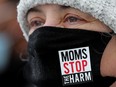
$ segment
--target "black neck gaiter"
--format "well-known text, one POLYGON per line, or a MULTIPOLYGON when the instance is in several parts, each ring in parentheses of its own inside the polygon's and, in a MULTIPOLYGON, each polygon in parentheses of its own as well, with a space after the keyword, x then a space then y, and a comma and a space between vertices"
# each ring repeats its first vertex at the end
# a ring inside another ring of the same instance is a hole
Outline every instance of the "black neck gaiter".
MULTIPOLYGON (((39 87, 61 87, 65 86, 70 87, 104 87, 97 84, 101 83, 105 85, 103 82, 107 80, 107 77, 102 77, 100 73, 100 63, 103 52, 106 47, 112 36, 110 34, 106 33, 93 31, 78 29, 56 28, 58 27, 42 27, 37 29, 30 35, 29 40, 28 49, 29 59, 29 63, 30 71, 28 72, 30 76, 31 77, 28 77, 31 81, 39 87)), ((103 86, 105 87, 107 87, 107 86, 103 86)))

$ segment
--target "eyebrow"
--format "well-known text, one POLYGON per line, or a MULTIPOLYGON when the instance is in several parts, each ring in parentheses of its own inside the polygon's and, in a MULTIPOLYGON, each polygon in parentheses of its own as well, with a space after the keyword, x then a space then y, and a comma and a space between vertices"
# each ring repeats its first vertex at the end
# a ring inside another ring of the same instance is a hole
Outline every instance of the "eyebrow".
POLYGON ((42 11, 37 8, 32 8, 26 13, 29 14, 31 12, 40 12, 42 11))
POLYGON ((70 6, 66 6, 60 5, 60 8, 64 10, 67 9, 72 8, 70 6))
MULTIPOLYGON (((32 8, 27 12, 27 16, 30 12, 43 12, 41 10, 35 7, 36 8, 32 8)), ((61 9, 65 10, 70 8, 70 6, 66 6, 60 5, 60 9, 61 9)))

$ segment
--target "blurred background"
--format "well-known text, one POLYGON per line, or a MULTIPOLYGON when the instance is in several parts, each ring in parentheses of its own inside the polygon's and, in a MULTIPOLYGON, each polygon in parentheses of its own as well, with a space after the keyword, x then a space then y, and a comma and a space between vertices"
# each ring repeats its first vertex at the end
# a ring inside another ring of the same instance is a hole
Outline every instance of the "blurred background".
POLYGON ((0 0, 0 87, 23 87, 23 86, 26 82, 25 83, 25 78, 23 76, 23 67, 25 64, 27 60, 26 57, 26 48, 27 44, 20 29, 19 24, 18 26, 16 15, 17 17, 16 7, 18 3, 19 0, 0 0))

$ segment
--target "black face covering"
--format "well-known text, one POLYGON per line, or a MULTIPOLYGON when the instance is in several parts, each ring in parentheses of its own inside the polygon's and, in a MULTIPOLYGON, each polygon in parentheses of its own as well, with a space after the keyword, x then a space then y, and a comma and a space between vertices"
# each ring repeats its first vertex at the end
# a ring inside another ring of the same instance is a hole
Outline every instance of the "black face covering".
POLYGON ((100 74, 100 63, 102 55, 106 46, 110 40, 111 39, 111 35, 107 33, 104 33, 92 31, 77 29, 73 29, 50 27, 42 27, 40 28, 39 28, 32 33, 29 38, 28 50, 29 56, 29 63, 30 71, 27 73, 30 73, 28 77, 31 81, 32 82, 40 87, 64 87, 62 86, 71 87, 108 87, 110 86, 105 86, 107 81, 108 83, 109 79, 111 81, 109 77, 103 78, 100 74), (107 80, 107 78, 108 78, 108 81, 107 80))

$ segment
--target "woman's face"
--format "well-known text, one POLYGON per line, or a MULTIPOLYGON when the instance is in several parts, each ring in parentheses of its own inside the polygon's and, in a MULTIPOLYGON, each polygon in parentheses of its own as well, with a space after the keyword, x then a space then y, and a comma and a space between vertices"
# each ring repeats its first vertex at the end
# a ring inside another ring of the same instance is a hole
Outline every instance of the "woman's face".
MULTIPOLYGON (((83 13, 83 12, 73 8, 64 6, 57 5, 53 5, 49 4, 50 5, 41 5, 29 10, 28 15, 27 13, 27 18, 28 24, 30 28, 29 33, 29 35, 33 33, 33 31, 42 26, 49 26, 58 27, 71 28, 88 30, 104 32, 111 32, 111 29, 97 19, 96 19, 90 15, 85 13, 83 13)), ((116 76, 116 69, 115 65, 116 57, 116 45, 115 47, 116 41, 116 37, 115 34, 108 44, 106 48, 104 53, 103 54, 100 67, 101 73, 104 76, 116 76)))
POLYGON ((69 7, 57 5, 49 4, 46 5, 40 5, 34 8, 30 9, 27 15, 27 19, 29 27, 30 27, 29 34, 30 36, 31 32, 32 34, 34 30, 42 26, 52 26, 57 27, 72 28, 79 29, 77 28, 81 29, 90 30, 104 32, 110 32, 111 30, 104 24, 90 15, 82 12, 76 9, 69 7))

